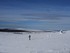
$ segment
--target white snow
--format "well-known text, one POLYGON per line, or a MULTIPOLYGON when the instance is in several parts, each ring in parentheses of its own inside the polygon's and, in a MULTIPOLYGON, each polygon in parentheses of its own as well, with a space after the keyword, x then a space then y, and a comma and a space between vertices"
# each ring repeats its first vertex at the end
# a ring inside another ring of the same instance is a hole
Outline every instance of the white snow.
POLYGON ((24 32, 21 34, 17 34, 5 32, 0 32, 0 53, 70 53, 70 31, 66 31, 65 33, 61 34, 59 33, 61 32, 53 32, 55 33, 51 32, 42 32, 40 33, 41 32, 37 33, 24 33, 24 32), (28 36, 31 35, 31 40, 28 39, 28 36))

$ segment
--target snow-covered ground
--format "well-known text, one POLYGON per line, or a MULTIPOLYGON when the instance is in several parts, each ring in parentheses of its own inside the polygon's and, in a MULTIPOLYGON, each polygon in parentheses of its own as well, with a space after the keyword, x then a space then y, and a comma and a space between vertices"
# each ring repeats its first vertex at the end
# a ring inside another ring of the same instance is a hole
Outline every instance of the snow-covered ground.
POLYGON ((0 53, 70 53, 70 31, 66 31, 66 32, 62 34, 59 32, 45 32, 33 33, 35 32, 31 33, 27 33, 17 34, 4 32, 0 32, 0 53), (31 40, 28 39, 28 36, 31 35, 31 40))

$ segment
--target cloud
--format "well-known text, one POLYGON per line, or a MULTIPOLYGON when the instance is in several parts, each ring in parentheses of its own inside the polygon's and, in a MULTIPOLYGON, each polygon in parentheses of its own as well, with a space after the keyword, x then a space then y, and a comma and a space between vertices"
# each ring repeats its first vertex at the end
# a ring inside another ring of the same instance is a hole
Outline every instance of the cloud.
POLYGON ((69 20, 70 15, 63 14, 51 13, 23 13, 21 14, 13 16, 15 15, 9 15, 5 16, 4 14, 4 16, 0 16, 0 21, 12 22, 16 22, 29 20, 34 20, 43 21, 41 20, 46 21, 61 21, 59 20, 64 21, 62 20, 66 21, 64 20, 69 20))
POLYGON ((22 16, 23 16, 24 19, 28 19, 39 20, 59 20, 63 19, 66 17, 70 17, 70 15, 65 15, 59 14, 55 14, 43 13, 28 13, 24 14, 19 14, 22 16), (64 17, 64 18, 63 18, 63 17, 64 17))

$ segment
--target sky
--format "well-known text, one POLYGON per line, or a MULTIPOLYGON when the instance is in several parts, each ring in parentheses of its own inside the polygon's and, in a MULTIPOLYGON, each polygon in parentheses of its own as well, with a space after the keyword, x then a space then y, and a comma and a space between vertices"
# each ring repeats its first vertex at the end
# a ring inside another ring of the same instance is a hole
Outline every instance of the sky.
POLYGON ((30 29, 45 30, 62 30, 60 29, 65 30, 70 30, 70 0, 0 0, 0 28, 21 28, 30 29))

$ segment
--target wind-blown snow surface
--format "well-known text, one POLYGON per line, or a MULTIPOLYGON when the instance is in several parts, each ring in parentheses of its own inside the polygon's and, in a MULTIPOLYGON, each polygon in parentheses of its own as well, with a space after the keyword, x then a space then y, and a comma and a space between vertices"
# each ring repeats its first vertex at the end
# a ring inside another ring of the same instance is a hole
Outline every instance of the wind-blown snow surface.
POLYGON ((43 32, 39 33, 41 32, 37 33, 27 33, 17 34, 4 32, 0 32, 0 53, 70 53, 70 31, 67 31, 63 34, 58 33, 60 32, 43 32), (31 40, 28 39, 28 36, 31 35, 31 40))

